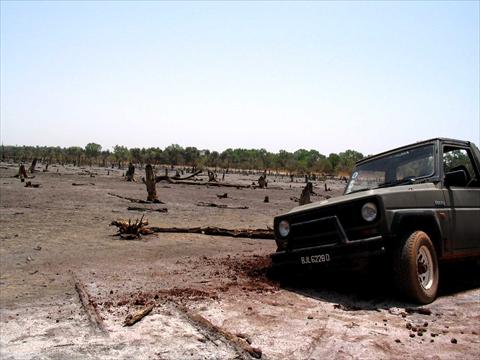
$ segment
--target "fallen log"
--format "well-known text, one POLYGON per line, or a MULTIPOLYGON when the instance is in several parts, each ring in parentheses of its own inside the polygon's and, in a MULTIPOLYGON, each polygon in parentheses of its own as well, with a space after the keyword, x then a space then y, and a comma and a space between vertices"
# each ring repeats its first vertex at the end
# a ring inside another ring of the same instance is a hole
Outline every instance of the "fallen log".
POLYGON ((204 182, 186 181, 182 181, 178 182, 173 180, 169 182, 173 184, 195 185, 202 186, 221 187, 238 188, 236 189, 248 188, 252 188, 252 185, 233 184, 218 182, 204 182))
POLYGON ((157 183, 161 181, 166 181, 170 183, 175 183, 178 181, 184 181, 192 178, 196 176, 201 173, 202 173, 202 170, 199 170, 194 173, 190 175, 183 177, 184 178, 174 176, 173 178, 172 178, 167 175, 161 176, 157 176, 156 175, 155 180, 157 183))
POLYGON ((108 332, 106 328, 102 318, 98 310, 98 306, 96 302, 91 298, 83 284, 79 281, 75 279, 75 288, 79 296, 81 304, 84 309, 91 324, 96 331, 101 333, 106 336, 108 336, 108 332))
POLYGON ((153 201, 149 201, 138 199, 127 197, 126 197, 112 193, 107 193, 108 195, 117 197, 122 199, 127 200, 131 202, 143 204, 151 204, 155 203, 160 204, 164 204, 163 202, 157 199, 153 201))
POLYGON ((168 212, 168 209, 166 208, 151 209, 147 208, 137 207, 129 207, 126 209, 132 211, 149 212, 160 212, 164 213, 168 212))
POLYGON ((224 204, 207 203, 203 202, 200 202, 196 203, 196 206, 211 207, 213 207, 227 209, 249 209, 249 207, 247 206, 231 206, 224 204))
POLYGON ((131 326, 142 319, 144 317, 150 313, 154 307, 154 306, 155 305, 151 304, 140 310, 132 314, 127 315, 124 322, 124 326, 131 326))
POLYGON ((247 340, 243 337, 238 336, 214 324, 204 317, 199 314, 195 313, 183 305, 175 304, 175 307, 185 316, 187 320, 209 340, 215 343, 216 340, 220 340, 231 346, 237 354, 236 359, 243 359, 248 360, 252 358, 258 359, 262 359, 262 351, 258 348, 252 347, 247 340))
POLYGON ((267 239, 274 239, 274 231, 271 229, 228 229, 216 227, 193 227, 189 228, 171 227, 147 227, 154 233, 195 233, 207 235, 218 236, 225 236, 237 238, 267 239))

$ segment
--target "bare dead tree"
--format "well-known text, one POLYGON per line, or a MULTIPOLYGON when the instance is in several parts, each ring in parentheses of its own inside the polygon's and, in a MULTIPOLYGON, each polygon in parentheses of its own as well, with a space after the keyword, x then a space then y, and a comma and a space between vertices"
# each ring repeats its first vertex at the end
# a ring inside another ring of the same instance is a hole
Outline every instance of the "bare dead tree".
POLYGON ((22 183, 23 182, 24 182, 26 177, 27 179, 28 177, 24 164, 21 164, 19 168, 19 171, 18 175, 22 183))
POLYGON ((33 174, 35 171, 36 164, 37 162, 37 158, 34 158, 31 165, 29 169, 29 172, 33 174))
POLYGON ((217 181, 217 177, 216 173, 212 172, 213 171, 208 170, 208 182, 215 182, 217 181))
POLYGON ((157 195, 156 192, 156 185, 155 174, 154 174, 152 165, 148 164, 145 169, 146 173, 146 186, 148 195, 147 197, 147 201, 151 201, 155 202, 158 201, 157 195))
POLYGON ((267 187, 267 183, 265 174, 264 174, 260 176, 258 180, 259 187, 262 189, 267 187))
POLYGON ((125 175, 125 180, 131 182, 131 181, 135 181, 134 176, 135 170, 135 166, 130 162, 128 166, 128 169, 125 175))
POLYGON ((310 182, 308 182, 302 191, 299 201, 299 205, 303 205, 311 203, 310 196, 312 194, 314 194, 313 189, 313 184, 310 182))

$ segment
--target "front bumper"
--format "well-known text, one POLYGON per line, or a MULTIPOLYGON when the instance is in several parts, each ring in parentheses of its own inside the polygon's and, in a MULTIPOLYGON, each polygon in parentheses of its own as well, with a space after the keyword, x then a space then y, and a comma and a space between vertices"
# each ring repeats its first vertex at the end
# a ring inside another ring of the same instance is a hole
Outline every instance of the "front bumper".
POLYGON ((271 255, 273 264, 292 265, 303 265, 336 266, 342 267, 351 265, 352 263, 383 255, 385 252, 384 244, 382 236, 377 236, 360 240, 343 242, 338 244, 324 245, 283 251, 279 251, 271 255))

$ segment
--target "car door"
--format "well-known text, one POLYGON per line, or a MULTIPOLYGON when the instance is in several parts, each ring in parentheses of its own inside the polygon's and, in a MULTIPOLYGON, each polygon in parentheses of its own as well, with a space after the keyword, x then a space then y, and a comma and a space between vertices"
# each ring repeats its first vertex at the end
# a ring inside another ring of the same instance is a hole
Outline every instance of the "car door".
POLYGON ((449 215, 449 225, 448 247, 455 253, 461 253, 474 250, 478 251, 480 248, 480 173, 469 148, 453 145, 444 144, 443 149, 443 154, 442 161, 444 174, 457 170, 463 170, 467 172, 467 181, 463 184, 444 186, 444 195, 449 215))

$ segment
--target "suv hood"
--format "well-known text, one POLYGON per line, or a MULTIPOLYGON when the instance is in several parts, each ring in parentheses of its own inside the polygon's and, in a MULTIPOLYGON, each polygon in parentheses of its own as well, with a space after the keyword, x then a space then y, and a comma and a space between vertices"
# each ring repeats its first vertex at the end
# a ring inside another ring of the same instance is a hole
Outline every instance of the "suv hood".
POLYGON ((376 196, 389 196, 391 195, 395 197, 405 195, 406 193, 411 194, 420 191, 436 190, 438 188, 432 183, 423 183, 419 184, 413 184, 399 185, 391 187, 377 188, 340 196, 311 203, 306 205, 298 206, 290 210, 288 214, 306 211, 313 209, 344 203, 354 200, 376 196))

